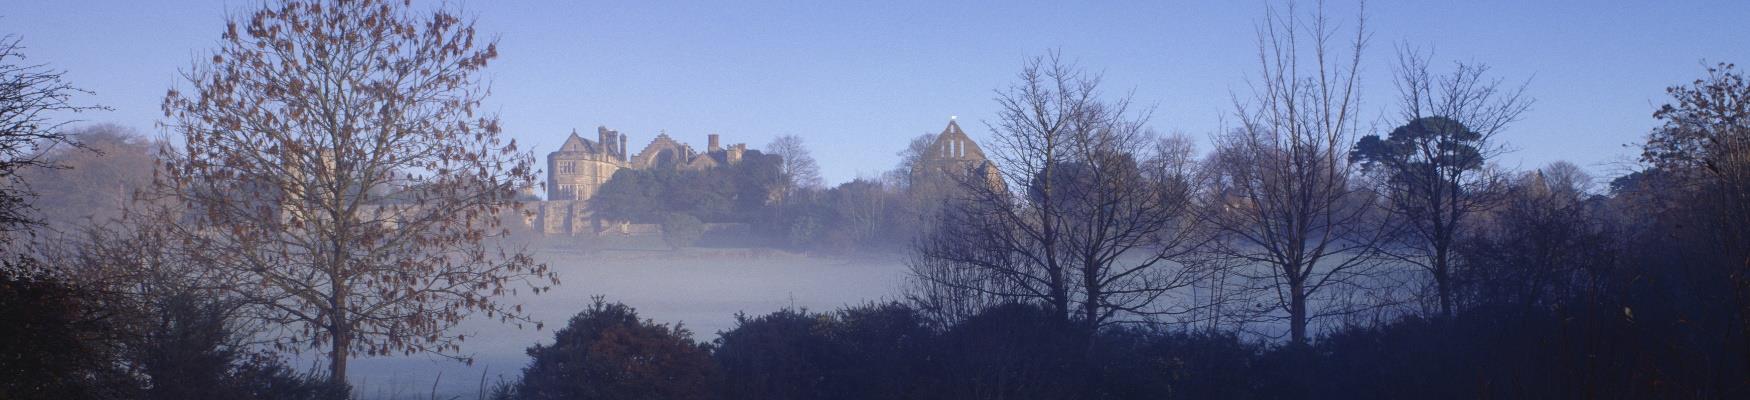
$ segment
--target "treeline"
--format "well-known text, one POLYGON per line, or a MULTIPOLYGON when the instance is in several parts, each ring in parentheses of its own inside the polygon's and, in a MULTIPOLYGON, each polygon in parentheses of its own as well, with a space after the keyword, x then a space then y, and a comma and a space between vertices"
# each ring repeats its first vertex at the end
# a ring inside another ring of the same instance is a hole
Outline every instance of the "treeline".
POLYGON ((755 238, 739 237, 735 244, 764 246, 838 254, 879 252, 900 249, 919 233, 920 217, 938 197, 918 196, 907 189, 910 164, 877 178, 861 178, 829 188, 820 183, 815 162, 800 137, 788 135, 779 137, 765 147, 768 151, 750 150, 739 163, 703 170, 670 168, 626 169, 618 170, 590 201, 592 217, 606 220, 663 225, 666 239, 678 248, 698 244, 701 223, 746 223, 755 238))

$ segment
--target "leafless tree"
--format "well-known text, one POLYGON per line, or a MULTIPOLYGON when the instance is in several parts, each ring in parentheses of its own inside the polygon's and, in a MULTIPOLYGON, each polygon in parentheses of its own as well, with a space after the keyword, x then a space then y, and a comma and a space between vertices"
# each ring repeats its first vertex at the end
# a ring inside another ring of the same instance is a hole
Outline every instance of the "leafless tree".
POLYGON ((455 356, 464 337, 449 329, 476 312, 521 326, 528 316, 503 298, 525 287, 537 293, 558 282, 557 275, 519 249, 506 249, 494 240, 508 233, 498 215, 516 210, 516 190, 533 184, 532 156, 503 141, 497 117, 481 114, 480 103, 487 93, 476 77, 497 54, 495 42, 478 38, 472 24, 447 10, 415 11, 403 1, 270 1, 257 10, 227 23, 219 48, 184 74, 193 91, 170 90, 163 103, 167 129, 183 136, 184 146, 168 155, 160 189, 187 207, 187 212, 169 215, 183 246, 244 283, 233 288, 254 308, 252 316, 276 325, 279 348, 328 350, 331 379, 345 381, 347 361, 354 356, 423 353, 455 356))
POLYGON ((915 279, 942 292, 958 292, 974 301, 949 301, 947 305, 1037 301, 1066 321, 1076 321, 1091 329, 1129 317, 1181 313, 1178 302, 1159 301, 1198 278, 1199 264, 1192 258, 1203 237, 1189 205, 1193 185, 1188 158, 1155 153, 1152 136, 1144 130, 1148 114, 1131 109, 1130 99, 1106 100, 1099 90, 1100 80, 1054 54, 1029 59, 1013 86, 997 94, 1002 110, 991 128, 995 132, 991 154, 994 165, 966 165, 966 171, 952 175, 959 188, 932 233, 915 243, 911 265, 915 279))
POLYGON ((780 170, 783 180, 783 198, 788 198, 798 190, 819 188, 823 185, 816 160, 811 155, 802 138, 796 135, 780 135, 766 146, 766 151, 781 158, 780 170))
POLYGON ((906 148, 896 154, 901 160, 894 170, 889 173, 903 188, 910 189, 916 183, 912 181, 912 171, 918 170, 925 156, 936 139, 937 134, 926 132, 911 139, 908 143, 906 148))
POLYGON ((61 128, 76 121, 55 119, 56 115, 104 109, 103 107, 78 105, 73 100, 73 96, 90 93, 65 82, 62 71, 50 68, 47 64, 28 61, 19 38, 12 35, 0 36, 0 187, 0 232, 9 238, 12 233, 35 226, 38 222, 30 213, 29 199, 33 194, 31 187, 20 178, 20 173, 29 169, 55 167, 54 163, 41 157, 50 149, 59 146, 77 146, 61 128))
POLYGON ((1272 7, 1258 26, 1260 72, 1253 84, 1250 102, 1235 100, 1240 127, 1217 137, 1217 149, 1210 161, 1214 179, 1205 214, 1223 234, 1214 252, 1238 265, 1256 267, 1256 272, 1243 275, 1254 289, 1269 293, 1268 309, 1286 313, 1293 343, 1306 343, 1308 321, 1327 314, 1318 295, 1333 295, 1334 287, 1359 284, 1375 270, 1382 229, 1372 214, 1374 199, 1351 180, 1354 173, 1345 158, 1358 123, 1361 53, 1366 44, 1365 17, 1358 16, 1353 34, 1343 38, 1321 7, 1303 16, 1292 5, 1281 15, 1272 7))
POLYGON ((1395 81, 1399 96, 1399 125, 1387 135, 1362 136, 1349 160, 1361 163, 1365 174, 1374 177, 1384 207, 1401 225, 1404 233, 1391 242, 1387 255, 1430 272, 1440 315, 1450 318, 1454 311, 1453 273, 1454 247, 1473 214, 1487 209, 1499 202, 1506 185, 1506 177, 1487 163, 1506 149, 1495 137, 1528 109, 1533 101, 1524 96, 1524 85, 1503 88, 1501 80, 1487 77, 1488 65, 1458 62, 1452 72, 1440 75, 1431 74, 1428 63, 1430 54, 1400 47, 1395 81))

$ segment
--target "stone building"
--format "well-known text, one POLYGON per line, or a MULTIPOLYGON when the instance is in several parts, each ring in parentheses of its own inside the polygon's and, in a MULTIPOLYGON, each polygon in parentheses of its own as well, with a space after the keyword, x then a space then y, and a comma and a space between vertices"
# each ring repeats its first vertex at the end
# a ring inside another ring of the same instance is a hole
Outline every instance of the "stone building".
POLYGON ((914 187, 931 187, 952 186, 956 184, 956 180, 970 176, 980 176, 995 188, 1003 184, 1000 176, 993 163, 987 159, 980 146, 969 137, 958 125, 955 119, 951 118, 947 126, 935 139, 918 161, 910 172, 914 187))
POLYGON ((597 139, 593 141, 581 137, 574 131, 559 149, 549 154, 547 165, 548 177, 547 182, 548 200, 587 200, 620 169, 674 168, 688 170, 703 170, 719 166, 738 164, 747 150, 745 143, 721 147, 719 134, 708 134, 708 146, 705 152, 698 152, 689 145, 676 141, 664 133, 660 134, 635 155, 627 152, 627 137, 605 127, 598 127, 597 139))
POLYGON ((740 163, 747 151, 745 143, 721 146, 719 134, 708 134, 706 151, 700 152, 688 145, 661 133, 635 154, 628 151, 626 136, 605 127, 598 127, 596 140, 585 139, 573 131, 559 149, 547 156, 547 200, 533 207, 535 214, 528 219, 543 232, 549 234, 578 234, 601 229, 600 223, 591 219, 586 203, 621 169, 637 170, 663 168, 690 170, 702 170, 740 163))
POLYGON ((615 172, 631 165, 626 150, 626 138, 617 131, 598 126, 597 140, 593 141, 581 137, 574 130, 560 148, 548 155, 547 169, 548 173, 547 186, 549 200, 586 200, 594 195, 595 191, 609 180, 615 172))
POLYGON ((736 144, 726 147, 721 146, 719 134, 707 134, 707 150, 702 153, 696 151, 689 145, 676 141, 664 133, 660 134, 642 149, 631 161, 631 167, 639 169, 672 168, 687 170, 703 170, 725 165, 739 164, 746 151, 746 144, 736 144))

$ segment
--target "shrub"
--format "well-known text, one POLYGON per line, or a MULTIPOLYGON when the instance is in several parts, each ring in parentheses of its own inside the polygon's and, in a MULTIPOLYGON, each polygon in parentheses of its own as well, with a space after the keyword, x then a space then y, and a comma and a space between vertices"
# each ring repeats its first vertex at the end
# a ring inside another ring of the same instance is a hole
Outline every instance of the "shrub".
POLYGON ((1080 330, 1060 320, 1039 306, 1027 304, 1007 304, 988 309, 949 329, 936 345, 933 354, 940 359, 937 363, 937 375, 946 381, 941 389, 944 398, 1074 399, 1088 397, 1085 392, 1090 374, 1084 353, 1088 345, 1080 330))
POLYGON ((52 399, 61 400, 129 397, 136 384, 117 366, 119 341, 111 322, 93 299, 94 293, 81 290, 59 279, 20 272, 9 263, 0 268, 0 339, 0 399, 52 399))
POLYGON ((725 394, 731 399, 787 399, 826 398, 828 385, 828 371, 836 356, 820 322, 824 316, 809 313, 805 310, 784 309, 767 315, 750 318, 743 314, 736 314, 736 327, 721 333, 716 342, 714 356, 724 372, 726 380, 725 394))
POLYGON ((535 345, 527 350, 532 359, 517 384, 498 388, 495 398, 513 399, 709 399, 717 386, 719 374, 706 349, 692 340, 691 332, 679 326, 670 326, 640 319, 635 309, 618 303, 607 303, 598 296, 590 307, 572 318, 566 327, 556 332, 553 345, 535 345))

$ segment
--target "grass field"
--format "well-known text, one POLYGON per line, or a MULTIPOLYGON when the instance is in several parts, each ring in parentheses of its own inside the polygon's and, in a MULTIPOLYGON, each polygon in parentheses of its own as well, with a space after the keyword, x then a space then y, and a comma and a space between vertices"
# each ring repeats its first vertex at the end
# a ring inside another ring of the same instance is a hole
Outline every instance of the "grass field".
MULTIPOLYGON (((513 298, 548 326, 543 332, 476 318, 459 326, 468 337, 462 350, 476 358, 473 366, 430 356, 355 359, 349 370, 357 394, 366 399, 428 398, 434 391, 441 398, 474 399, 483 376, 488 385, 501 377, 514 378, 527 361, 524 349, 538 342, 551 342, 551 333, 598 295, 635 307, 643 317, 666 323, 684 323, 701 342, 714 339, 718 331, 732 327, 735 313, 761 314, 792 306, 824 311, 852 304, 894 298, 906 273, 897 256, 848 258, 818 257, 757 248, 692 248, 671 252, 654 238, 627 238, 584 245, 572 238, 550 238, 530 247, 535 255, 560 273, 562 284, 546 294, 513 298)), ((300 366, 309 366, 308 354, 300 366)))

